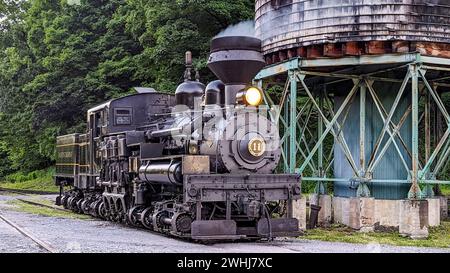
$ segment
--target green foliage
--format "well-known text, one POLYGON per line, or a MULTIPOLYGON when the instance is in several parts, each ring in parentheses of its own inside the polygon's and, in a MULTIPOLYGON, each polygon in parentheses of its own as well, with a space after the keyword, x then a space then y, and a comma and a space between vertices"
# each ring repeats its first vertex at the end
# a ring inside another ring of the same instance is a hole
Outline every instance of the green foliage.
MULTIPOLYGON (((254 0, 77 0, 2 0, 0 4, 0 81, 0 178, 15 173, 7 178, 13 181, 28 180, 25 174, 51 166, 55 159, 55 136, 63 134, 85 131, 85 113, 87 109, 106 100, 131 93, 136 86, 149 86, 165 92, 173 92, 183 75, 185 50, 190 50, 196 58, 194 63, 204 83, 215 78, 206 66, 210 39, 221 30, 232 24, 254 18, 254 0)), ((276 103, 281 99, 282 87, 274 86, 268 90, 276 103)), ((331 150, 333 139, 330 134, 325 140, 324 149, 327 154, 331 150)), ((315 182, 303 182, 304 192, 313 192, 315 182)), ((442 180, 450 180, 450 164, 447 164, 442 180)), ((446 105, 450 105, 450 96, 444 93, 443 100, 446 105)), ((317 125, 317 116, 313 116, 309 123, 317 125)), ((304 173, 307 177, 313 174, 308 166, 304 173)), ((442 192, 449 193, 448 187, 442 186, 442 192)), ((310 128, 313 135, 318 128, 310 128)), ((326 174, 331 177, 331 167, 326 174)), ((306 133, 308 141, 313 137, 306 133)), ((330 191, 332 183, 326 183, 330 191)), ((300 105, 304 98, 298 97, 300 105)), ((312 160, 317 163, 317 155, 312 160)), ((302 162, 301 155, 298 163, 302 162)))
POLYGON ((55 172, 55 168, 46 168, 48 169, 39 170, 27 173, 21 171, 7 175, 0 184, 0 188, 1 187, 9 189, 30 190, 42 191, 55 192, 59 192, 59 187, 55 186, 53 176, 55 172))
MULTIPOLYGON (((83 0, 79 1, 57 0, 5 0, 0 2, 0 58, 0 177, 19 171, 26 173, 51 166, 55 158, 55 136, 62 134, 85 131, 85 110, 103 101, 130 93, 135 86, 150 86, 161 91, 172 92, 180 81, 184 67, 184 52, 189 49, 197 59, 195 65, 201 72, 203 81, 211 80, 213 76, 206 67, 210 39, 227 26, 253 17, 254 1, 248 0, 225 1, 221 0, 108 0, 83 0)), ((26 178, 18 174, 8 177, 13 180, 26 178)))
POLYGON ((7 181, 11 183, 25 182, 26 181, 33 180, 39 178, 45 179, 51 177, 53 173, 54 175, 54 171, 53 167, 48 169, 42 170, 37 170, 29 173, 25 173, 20 171, 6 176, 4 181, 7 181))

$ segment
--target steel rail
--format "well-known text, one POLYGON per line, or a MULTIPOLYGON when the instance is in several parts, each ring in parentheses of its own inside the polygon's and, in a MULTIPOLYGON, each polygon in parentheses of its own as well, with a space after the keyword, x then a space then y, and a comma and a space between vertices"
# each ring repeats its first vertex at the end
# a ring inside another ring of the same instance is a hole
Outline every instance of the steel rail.
POLYGON ((4 188, 0 187, 0 191, 3 191, 8 192, 21 194, 25 195, 29 195, 33 194, 38 195, 43 195, 58 194, 58 192, 40 191, 29 190, 11 189, 4 188))
POLYGON ((15 229, 20 233, 34 242, 41 248, 45 250, 50 253, 55 253, 59 252, 56 249, 45 242, 39 239, 35 236, 29 232, 19 226, 4 216, 0 214, 0 219, 1 219, 6 223, 15 229))
POLYGON ((47 208, 48 208, 61 211, 68 212, 72 212, 72 211, 56 207, 44 204, 31 201, 18 198, 17 200, 21 201, 21 202, 36 206, 47 208))

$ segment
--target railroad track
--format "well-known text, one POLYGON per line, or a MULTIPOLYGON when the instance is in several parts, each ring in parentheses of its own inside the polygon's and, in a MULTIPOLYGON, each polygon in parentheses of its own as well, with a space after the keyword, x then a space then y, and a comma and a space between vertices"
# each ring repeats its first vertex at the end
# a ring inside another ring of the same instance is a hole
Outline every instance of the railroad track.
POLYGON ((32 205, 41 207, 48 208, 52 209, 67 212, 71 212, 72 214, 72 211, 65 209, 57 207, 44 204, 36 202, 35 202, 28 200, 18 198, 15 200, 17 200, 24 203, 32 205))
POLYGON ((4 216, 0 214, 0 219, 15 229, 20 233, 26 237, 30 239, 38 245, 39 247, 47 252, 51 253, 55 253, 59 252, 56 249, 45 242, 37 238, 36 236, 22 228, 15 223, 8 219, 4 216))
MULTIPOLYGON (((58 252, 55 248, 43 241, 37 238, 36 236, 22 228, 9 219, 8 219, 4 216, 0 214, 0 219, 15 229, 20 233, 34 242, 41 248, 47 252, 52 253, 56 253, 58 252)), ((19 201, 28 204, 41 207, 48 208, 55 210, 67 212, 71 212, 72 211, 68 210, 48 205, 19 198, 16 199, 19 201)), ((12 191, 8 190, 6 190, 10 192, 12 191)))
POLYGON ((29 190, 13 189, 9 189, 0 187, 0 191, 8 192, 12 193, 28 195, 34 194, 35 195, 45 195, 54 194, 58 194, 57 192, 41 191, 29 190))

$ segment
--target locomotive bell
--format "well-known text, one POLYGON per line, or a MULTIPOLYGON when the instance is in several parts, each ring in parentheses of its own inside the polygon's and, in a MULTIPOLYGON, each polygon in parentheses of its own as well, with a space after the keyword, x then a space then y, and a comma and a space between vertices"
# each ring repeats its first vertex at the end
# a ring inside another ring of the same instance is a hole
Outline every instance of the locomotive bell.
POLYGON ((211 43, 211 53, 207 64, 210 69, 225 85, 225 105, 231 105, 235 104, 236 98, 236 94, 250 84, 255 75, 265 66, 265 61, 263 56, 261 53, 261 40, 253 37, 239 36, 227 36, 214 38, 211 43))

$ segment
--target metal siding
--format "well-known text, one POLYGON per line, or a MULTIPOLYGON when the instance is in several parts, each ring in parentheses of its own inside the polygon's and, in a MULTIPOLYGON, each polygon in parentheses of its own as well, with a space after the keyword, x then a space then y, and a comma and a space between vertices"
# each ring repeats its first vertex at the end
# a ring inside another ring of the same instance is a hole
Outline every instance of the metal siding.
POLYGON ((265 54, 285 49, 314 44, 346 42, 352 41, 393 40, 420 41, 450 43, 450 4, 448 0, 318 0, 255 0, 256 9, 255 24, 257 36, 262 39, 262 47, 265 54))
MULTIPOLYGON (((384 156, 373 172, 374 179, 383 179, 406 180, 408 175, 401 161, 393 143, 391 143, 384 156)), ((368 162, 372 151, 383 126, 383 123, 376 107, 369 93, 368 92, 366 104, 366 150, 365 154, 367 163, 368 162)), ((354 126, 359 123, 359 93, 352 106, 343 130, 345 138, 355 161, 359 163, 359 126, 354 126)), ((373 183, 369 186, 372 196, 381 199, 399 199, 406 198, 411 184, 389 183, 373 183)), ((385 83, 375 83, 374 88, 388 113, 399 89, 399 84, 385 83)), ((336 178, 352 178, 354 174, 339 145, 336 145, 334 152, 335 156, 334 167, 336 178)), ((410 104, 411 104, 411 92, 409 87, 404 92, 404 96, 399 105, 393 117, 393 121, 396 125, 410 104)), ((348 197, 356 196, 356 189, 349 189, 349 182, 334 182, 334 192, 335 196, 348 197)), ((411 145, 411 116, 409 115, 402 127, 400 133, 406 144, 410 149, 411 145)), ((410 169, 412 162, 400 142, 397 139, 397 143, 410 169)), ((342 103, 344 96, 335 96, 335 108, 337 109, 342 103)), ((380 152, 390 135, 386 134, 378 152, 380 152)))
POLYGON ((73 177, 78 173, 79 157, 78 151, 79 147, 79 134, 69 134, 71 135, 59 136, 57 137, 56 156, 56 176, 63 177, 73 177))

